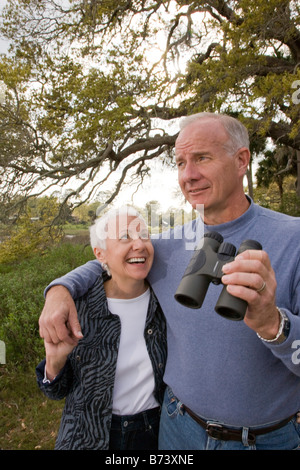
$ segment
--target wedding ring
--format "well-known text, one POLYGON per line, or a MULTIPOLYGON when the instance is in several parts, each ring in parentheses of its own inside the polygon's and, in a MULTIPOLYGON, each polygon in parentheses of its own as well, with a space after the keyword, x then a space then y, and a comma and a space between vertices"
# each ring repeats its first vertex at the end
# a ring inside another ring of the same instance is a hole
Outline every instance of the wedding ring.
POLYGON ((266 285, 266 284, 264 281, 263 284, 264 285, 260 286, 262 287, 256 290, 259 294, 260 293, 265 289, 266 285))

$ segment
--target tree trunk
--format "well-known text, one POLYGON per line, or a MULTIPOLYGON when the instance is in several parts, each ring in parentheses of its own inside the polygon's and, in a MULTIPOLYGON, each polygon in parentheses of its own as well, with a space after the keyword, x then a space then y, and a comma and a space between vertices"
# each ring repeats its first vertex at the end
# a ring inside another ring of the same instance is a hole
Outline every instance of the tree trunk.
POLYGON ((248 194, 252 199, 254 198, 253 187, 252 169, 252 164, 250 161, 247 171, 246 175, 248 183, 248 194))
POLYGON ((300 199, 300 150, 296 150, 297 166, 297 178, 296 189, 296 193, 299 199, 300 199))

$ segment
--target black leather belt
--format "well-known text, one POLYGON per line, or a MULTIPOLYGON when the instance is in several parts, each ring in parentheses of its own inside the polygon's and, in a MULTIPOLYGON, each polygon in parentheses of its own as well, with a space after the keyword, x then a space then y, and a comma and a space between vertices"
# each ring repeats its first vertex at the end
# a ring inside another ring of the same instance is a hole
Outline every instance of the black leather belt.
MULTIPOLYGON (((221 424, 209 422, 202 419, 194 413, 187 407, 183 404, 183 409, 199 424, 205 429, 208 435, 214 439, 222 440, 227 441, 229 440, 242 442, 242 429, 231 429, 226 427, 221 424)), ((256 441, 256 436, 269 433, 284 426, 293 418, 294 414, 293 415, 278 423, 274 425, 267 427, 257 429, 253 429, 249 428, 248 435, 248 441, 249 445, 254 445, 256 441)))

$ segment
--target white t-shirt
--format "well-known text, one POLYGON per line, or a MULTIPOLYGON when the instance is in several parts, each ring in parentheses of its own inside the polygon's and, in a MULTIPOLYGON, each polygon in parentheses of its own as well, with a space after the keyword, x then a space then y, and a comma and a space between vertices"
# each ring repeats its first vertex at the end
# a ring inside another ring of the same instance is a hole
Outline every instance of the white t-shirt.
POLYGON ((145 293, 136 298, 130 299, 123 299, 107 298, 109 309, 111 313, 119 316, 121 323, 121 332, 119 350, 117 362, 114 388, 113 399, 113 414, 122 415, 130 415, 159 406, 154 396, 154 390, 155 384, 153 370, 147 349, 144 336, 144 331, 150 295, 149 288, 145 293))

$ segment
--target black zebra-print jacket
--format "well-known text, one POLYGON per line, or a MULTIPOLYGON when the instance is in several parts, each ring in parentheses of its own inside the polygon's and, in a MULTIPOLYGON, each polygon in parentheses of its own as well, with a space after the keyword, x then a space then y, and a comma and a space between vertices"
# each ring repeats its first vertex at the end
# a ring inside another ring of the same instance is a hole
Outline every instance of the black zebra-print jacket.
MULTIPOLYGON (((119 317, 109 313, 102 276, 85 295, 76 301, 79 319, 84 337, 69 356, 66 365, 57 377, 50 383, 44 383, 44 377, 45 359, 36 368, 38 385, 48 398, 58 400, 67 397, 62 415, 60 427, 56 441, 55 449, 64 450, 107 450, 109 445, 109 439, 112 411, 112 401, 121 325, 119 317)), ((144 333, 147 349, 153 366, 155 381, 155 398, 162 404, 164 389, 163 376, 167 354, 166 331, 165 319, 160 306, 151 288, 150 298, 144 333)))

